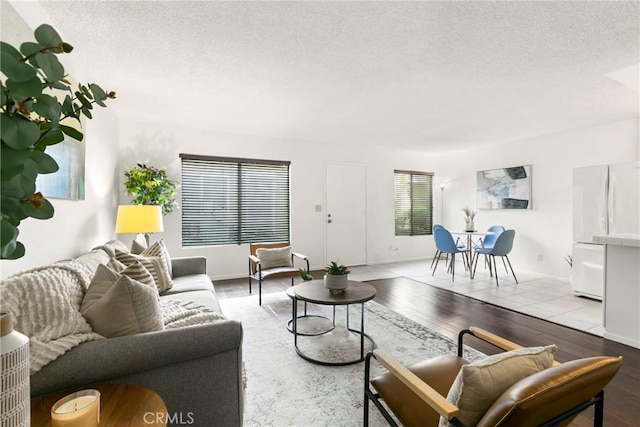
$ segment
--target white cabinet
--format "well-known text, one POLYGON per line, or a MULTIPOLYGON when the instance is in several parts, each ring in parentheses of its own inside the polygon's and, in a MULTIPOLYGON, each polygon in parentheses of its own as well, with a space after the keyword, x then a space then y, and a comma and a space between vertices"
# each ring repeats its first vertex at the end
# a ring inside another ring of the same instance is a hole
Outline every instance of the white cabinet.
POLYGON ((605 247, 600 244, 592 244, 574 243, 572 251, 573 262, 572 273, 572 287, 575 294, 595 299, 602 300, 604 291, 604 276, 605 254, 605 247))

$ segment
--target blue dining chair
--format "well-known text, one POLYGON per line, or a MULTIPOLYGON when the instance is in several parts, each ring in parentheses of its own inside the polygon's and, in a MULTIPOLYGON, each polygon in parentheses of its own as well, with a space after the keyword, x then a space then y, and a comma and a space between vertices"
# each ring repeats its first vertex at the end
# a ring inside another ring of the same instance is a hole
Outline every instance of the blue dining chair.
POLYGON ((492 248, 480 248, 476 249, 476 253, 473 270, 472 271, 472 278, 475 274, 479 255, 483 255, 487 258, 489 258, 489 267, 491 276, 495 273, 496 285, 499 287, 497 271, 497 265, 495 259, 496 256, 502 257, 504 262, 505 257, 515 281, 518 282, 508 256, 512 249, 515 235, 515 230, 506 230, 500 234, 494 244, 492 248))
MULTIPOLYGON (((437 250, 432 260, 430 267, 432 270, 436 260, 439 256, 441 251, 437 250)), ((466 245, 457 238, 456 242, 456 246, 461 249, 465 249, 466 245)), ((440 224, 435 224, 431 227, 434 232, 436 228, 442 228, 446 229, 445 227, 440 224)), ((448 254, 446 254, 446 259, 444 260, 448 263, 448 254)))
POLYGON ((443 253, 448 255, 451 254, 451 260, 449 264, 449 268, 452 273, 452 282, 455 277, 455 255, 460 253, 462 255, 465 268, 470 268, 467 256, 468 250, 465 248, 461 248, 457 246, 450 232, 443 227, 434 228, 434 236, 436 247, 438 251, 435 265, 433 268, 432 276, 435 274, 440 258, 443 253))
MULTIPOLYGON (((484 248, 492 248, 494 245, 498 237, 501 233, 505 231, 505 227, 498 225, 493 225, 487 229, 488 232, 492 232, 493 234, 484 236, 484 238, 479 240, 478 244, 474 244, 474 250, 473 257, 477 256, 477 249, 484 248)), ((474 263, 475 259, 472 259, 472 263, 474 263)), ((503 263, 505 266, 506 271, 506 264, 504 264, 504 258, 503 263)), ((487 264, 485 261, 485 265, 487 264)))

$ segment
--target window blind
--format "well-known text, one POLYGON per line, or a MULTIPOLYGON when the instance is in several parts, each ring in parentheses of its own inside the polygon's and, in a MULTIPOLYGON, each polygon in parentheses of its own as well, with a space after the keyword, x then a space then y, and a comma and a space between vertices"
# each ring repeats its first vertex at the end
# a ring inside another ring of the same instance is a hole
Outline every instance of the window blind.
POLYGON ((180 154, 182 167, 182 246, 209 246, 258 242, 274 242, 289 241, 290 233, 290 194, 289 171, 290 162, 203 156, 184 154, 180 154))
POLYGON ((432 234, 433 216, 433 191, 432 187, 433 173, 423 172, 403 171, 395 170, 394 175, 395 203, 395 236, 407 236, 428 235, 432 234))

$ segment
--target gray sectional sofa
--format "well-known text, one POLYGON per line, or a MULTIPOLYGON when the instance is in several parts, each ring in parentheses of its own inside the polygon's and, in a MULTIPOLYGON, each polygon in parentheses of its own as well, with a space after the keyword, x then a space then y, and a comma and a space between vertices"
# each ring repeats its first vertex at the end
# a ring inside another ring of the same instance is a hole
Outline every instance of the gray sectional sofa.
MULTIPOLYGON (((239 321, 224 320, 213 323, 85 342, 73 348, 31 376, 31 396, 37 396, 59 390, 101 383, 128 383, 140 385, 153 390, 163 398, 168 410, 168 419, 189 419, 199 426, 242 426, 244 391, 242 368, 242 348, 243 330, 239 321)), ((221 311, 212 283, 207 275, 206 258, 202 257, 172 258, 173 287, 161 295, 161 299, 172 299, 193 301, 204 305, 217 312, 221 311)), ((105 264, 113 254, 113 244, 105 244, 75 259, 96 269, 98 263, 105 264)))

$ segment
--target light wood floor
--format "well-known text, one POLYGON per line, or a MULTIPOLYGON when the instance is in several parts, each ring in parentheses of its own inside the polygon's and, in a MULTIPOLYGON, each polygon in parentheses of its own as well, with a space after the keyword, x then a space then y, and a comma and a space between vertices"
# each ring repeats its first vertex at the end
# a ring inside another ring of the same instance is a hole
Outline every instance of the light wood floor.
MULTIPOLYGON (((635 427, 640 425, 640 350, 614 342, 586 333, 512 311, 406 278, 397 278, 369 281, 378 290, 374 301, 454 340, 459 330, 473 325, 486 329, 524 346, 533 346, 554 344, 558 346, 557 360, 563 362, 579 358, 601 355, 624 356, 622 369, 605 390, 605 426, 635 427)), ((249 295, 247 278, 214 282, 218 298, 233 298, 249 295)), ((291 284, 289 279, 275 279, 263 282, 263 301, 267 301, 270 293, 283 291, 291 284)), ((578 427, 592 426, 592 409, 582 413, 571 425, 578 427)), ((494 348, 469 340, 468 344, 488 354, 494 352, 494 348)), ((258 305, 257 284, 252 291, 258 305)), ((317 278, 322 276, 322 272, 315 272, 317 278)))

